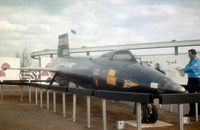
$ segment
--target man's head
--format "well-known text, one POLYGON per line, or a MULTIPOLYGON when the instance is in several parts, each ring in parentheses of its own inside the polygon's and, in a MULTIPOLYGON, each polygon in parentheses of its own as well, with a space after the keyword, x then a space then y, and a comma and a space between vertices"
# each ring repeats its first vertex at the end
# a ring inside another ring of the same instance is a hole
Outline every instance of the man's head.
POLYGON ((196 50, 195 49, 192 49, 188 50, 188 55, 190 59, 197 57, 196 56, 196 50))
POLYGON ((155 64, 155 69, 160 69, 160 64, 158 63, 155 64))

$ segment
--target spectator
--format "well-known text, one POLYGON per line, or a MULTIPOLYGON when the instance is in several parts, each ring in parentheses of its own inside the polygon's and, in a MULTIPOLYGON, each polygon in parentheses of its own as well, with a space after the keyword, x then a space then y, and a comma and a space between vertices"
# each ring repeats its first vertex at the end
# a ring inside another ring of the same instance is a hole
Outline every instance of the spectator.
POLYGON ((160 64, 158 63, 155 64, 155 69, 164 74, 165 76, 165 72, 162 70, 161 69, 160 64))
MULTIPOLYGON (((186 65, 184 70, 188 75, 188 84, 187 82, 188 87, 186 88, 190 94, 191 93, 200 92, 200 61, 199 57, 198 59, 196 55, 196 51, 195 49, 191 49, 188 51, 188 55, 190 59, 190 60, 187 65, 186 65)), ((195 104, 193 103, 190 104, 190 109, 188 114, 184 115, 187 116, 194 117, 195 113, 195 104)), ((200 113, 200 107, 199 105, 198 110, 200 113)))

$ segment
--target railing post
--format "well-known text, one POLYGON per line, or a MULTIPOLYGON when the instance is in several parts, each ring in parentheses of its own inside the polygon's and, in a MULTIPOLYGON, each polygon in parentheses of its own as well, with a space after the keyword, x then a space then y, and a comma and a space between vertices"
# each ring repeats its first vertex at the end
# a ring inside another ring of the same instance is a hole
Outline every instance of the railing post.
POLYGON ((90 128, 91 128, 91 117, 90 112, 91 114, 90 105, 90 96, 87 96, 87 127, 90 128))
POLYGON ((183 104, 178 104, 178 108, 179 116, 179 130, 183 130, 183 123, 184 125, 183 120, 183 104))
POLYGON ((20 97, 20 102, 23 102, 23 86, 21 86, 20 97))
POLYGON ((49 90, 47 90, 47 109, 49 112, 49 90))
POLYGON ((35 105, 38 106, 38 95, 37 88, 35 88, 35 105))
POLYGON ((73 94, 73 115, 72 119, 73 117, 73 122, 76 122, 76 96, 77 95, 73 94))
POLYGON ((43 91, 44 90, 40 89, 40 108, 44 107, 43 106, 43 91))
MULTIPOLYGON (((195 103, 195 121, 198 122, 198 103, 195 103)), ((199 92, 194 92, 197 93, 199 92)))
POLYGON ((63 101, 63 117, 66 117, 66 97, 64 92, 62 93, 63 101))
POLYGON ((57 92, 53 91, 53 111, 56 112, 56 93, 57 92))
POLYGON ((173 110, 173 105, 171 103, 169 106, 169 111, 172 112, 173 110))
POLYGON ((31 87, 29 85, 29 103, 31 103, 32 99, 31 91, 31 87))
POLYGON ((103 123, 103 130, 107 130, 107 123, 106 110, 106 99, 102 99, 102 109, 103 123))
POLYGON ((198 122, 198 103, 195 103, 195 121, 198 122))
POLYGON ((141 113, 141 103, 136 103, 137 111, 137 130, 141 130, 141 119, 142 121, 141 116, 142 116, 141 113))
POLYGON ((3 85, 0 86, 1 97, 1 101, 3 101, 3 85))
POLYGON ((162 104, 159 104, 159 108, 161 109, 162 108, 162 104))

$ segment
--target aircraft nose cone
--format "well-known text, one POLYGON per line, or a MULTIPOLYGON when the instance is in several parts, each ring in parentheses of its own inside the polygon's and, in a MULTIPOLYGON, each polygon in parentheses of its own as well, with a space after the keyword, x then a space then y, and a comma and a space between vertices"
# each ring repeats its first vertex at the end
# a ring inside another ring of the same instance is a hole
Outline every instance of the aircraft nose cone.
POLYGON ((179 85, 175 87, 176 91, 182 93, 184 93, 186 91, 185 88, 180 85, 179 85))
POLYGON ((180 85, 179 84, 169 80, 169 81, 166 82, 164 86, 164 90, 170 92, 184 93, 185 92, 185 88, 180 85))

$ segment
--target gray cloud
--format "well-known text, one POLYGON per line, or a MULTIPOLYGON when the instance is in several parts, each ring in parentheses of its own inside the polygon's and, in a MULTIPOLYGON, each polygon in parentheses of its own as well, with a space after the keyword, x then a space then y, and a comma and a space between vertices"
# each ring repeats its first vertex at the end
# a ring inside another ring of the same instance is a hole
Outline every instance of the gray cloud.
POLYGON ((37 8, 45 11, 52 15, 59 13, 65 8, 67 8, 68 4, 69 6, 72 0, 47 0, 49 1, 41 0, 31 0, 33 1, 25 0, 1 0, 0 2, 0 6, 18 7, 37 8))
POLYGON ((196 39, 200 37, 200 31, 196 28, 200 28, 200 19, 199 15, 200 11, 200 1, 193 0, 189 1, 184 1, 178 0, 174 1, 170 0, 166 1, 144 0, 139 1, 133 0, 104 0, 100 1, 94 0, 73 0, 43 1, 37 0, 33 1, 21 0, 18 1, 14 0, 0 0, 0 45, 4 47, 4 49, 0 48, 0 55, 13 55, 15 51, 19 51, 26 47, 32 51, 46 49, 53 49, 57 48, 57 38, 59 34, 67 32, 71 29, 76 30, 77 35, 69 34, 70 40, 70 47, 92 46, 101 45, 122 44, 157 41, 169 41, 173 39, 179 40, 196 39))

